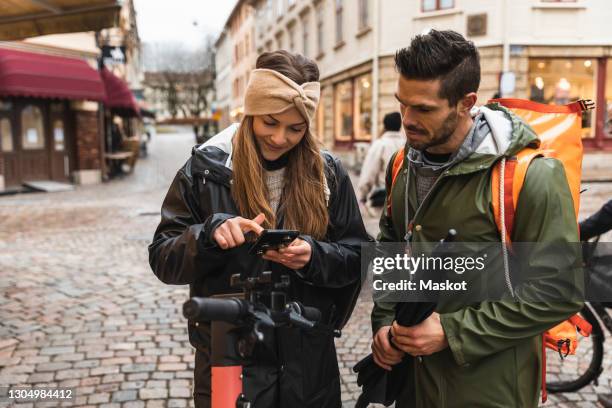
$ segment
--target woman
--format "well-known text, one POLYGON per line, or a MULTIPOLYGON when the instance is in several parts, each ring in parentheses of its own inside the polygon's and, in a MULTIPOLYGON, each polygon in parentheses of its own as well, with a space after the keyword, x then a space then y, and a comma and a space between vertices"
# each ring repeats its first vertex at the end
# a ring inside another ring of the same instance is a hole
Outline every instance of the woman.
MULTIPOLYGON (((339 162, 328 153, 320 151, 311 129, 320 94, 319 75, 316 63, 300 55, 279 51, 262 54, 258 59, 245 93, 244 118, 239 125, 233 125, 193 151, 192 156, 177 174, 163 203, 162 218, 149 249, 151 267, 160 280, 169 284, 190 284, 190 296, 206 296, 237 292, 230 285, 230 275, 244 271, 251 274, 270 269, 276 278, 283 273, 290 276, 289 298, 320 309, 323 321, 342 328, 353 308, 360 286, 360 244, 368 239, 349 177, 339 162), (285 249, 267 251, 263 258, 249 254, 244 234, 251 231, 259 235, 263 228, 299 229, 301 235, 285 249)), ((267 354, 262 353, 243 369, 243 389, 255 407, 341 407, 340 382, 333 337, 329 334, 314 333, 286 327, 276 329, 267 341, 267 354)), ((210 325, 188 325, 190 340, 196 351, 194 398, 197 407, 210 405, 210 325)))

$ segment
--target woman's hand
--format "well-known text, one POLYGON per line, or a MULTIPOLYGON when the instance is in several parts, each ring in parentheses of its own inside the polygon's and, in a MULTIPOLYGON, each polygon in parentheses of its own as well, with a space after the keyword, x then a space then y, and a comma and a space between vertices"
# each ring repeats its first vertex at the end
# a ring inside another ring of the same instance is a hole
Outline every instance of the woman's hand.
POLYGON ((246 219, 242 217, 235 217, 227 220, 217 227, 213 235, 213 239, 221 249, 230 249, 242 245, 245 241, 244 233, 252 231, 259 236, 263 230, 262 224, 265 220, 265 215, 261 212, 253 219, 246 219))
POLYGON ((297 237, 290 245, 284 248, 280 248, 278 251, 274 250, 267 250, 263 256, 264 259, 281 264, 291 269, 297 270, 302 268, 307 265, 311 258, 312 253, 312 249, 309 243, 297 237))

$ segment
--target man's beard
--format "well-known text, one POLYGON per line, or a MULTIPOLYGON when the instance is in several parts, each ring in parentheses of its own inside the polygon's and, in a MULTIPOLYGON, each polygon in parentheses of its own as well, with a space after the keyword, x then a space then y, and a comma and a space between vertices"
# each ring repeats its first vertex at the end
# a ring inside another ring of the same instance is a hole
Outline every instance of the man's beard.
MULTIPOLYGON (((437 130, 435 130, 433 138, 423 142, 416 142, 408 140, 408 145, 412 148, 419 151, 424 151, 432 147, 442 145, 448 142, 457 127, 458 119, 458 114, 456 109, 451 111, 437 130)), ((405 129, 423 134, 424 134, 424 130, 411 127, 405 129)))

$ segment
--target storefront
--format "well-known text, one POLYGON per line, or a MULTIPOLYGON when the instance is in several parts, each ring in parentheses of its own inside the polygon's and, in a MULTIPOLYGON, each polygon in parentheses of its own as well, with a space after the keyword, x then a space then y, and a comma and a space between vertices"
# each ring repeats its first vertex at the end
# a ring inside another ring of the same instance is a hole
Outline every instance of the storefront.
POLYGON ((580 99, 590 99, 596 102, 596 109, 583 114, 583 139, 585 147, 592 149, 612 149, 612 59, 606 58, 532 58, 529 61, 528 79, 529 87, 528 93, 531 100, 542 103, 559 104, 565 104, 580 99))
POLYGON ((105 96, 103 85, 98 72, 84 60, 40 54, 0 48, 0 190, 18 186, 25 182, 43 180, 70 181, 74 178, 82 178, 80 172, 100 169, 100 148, 98 135, 97 104, 85 101, 103 101, 105 96))

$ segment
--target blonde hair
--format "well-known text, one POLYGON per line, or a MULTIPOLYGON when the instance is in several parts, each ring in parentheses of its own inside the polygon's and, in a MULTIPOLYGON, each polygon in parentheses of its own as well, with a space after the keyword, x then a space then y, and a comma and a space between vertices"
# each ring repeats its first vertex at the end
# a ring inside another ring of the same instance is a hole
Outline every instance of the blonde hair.
MULTIPOLYGON (((284 178, 285 180, 279 212, 283 218, 283 228, 299 230, 303 234, 310 235, 316 239, 323 239, 326 234, 329 219, 325 189, 326 185, 323 160, 318 143, 308 128, 301 141, 287 153, 289 156, 284 178)), ((253 130, 253 116, 245 116, 242 120, 235 136, 232 164, 234 176, 231 190, 232 196, 242 217, 253 218, 262 212, 266 218, 264 228, 276 228, 277 219, 269 203, 269 193, 265 179, 262 157, 256 142, 253 130)))

